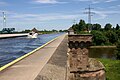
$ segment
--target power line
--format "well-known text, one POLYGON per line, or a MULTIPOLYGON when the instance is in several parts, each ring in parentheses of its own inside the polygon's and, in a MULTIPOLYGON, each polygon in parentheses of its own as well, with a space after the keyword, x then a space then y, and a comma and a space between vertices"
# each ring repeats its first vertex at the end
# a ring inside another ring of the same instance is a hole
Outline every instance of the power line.
POLYGON ((84 13, 87 14, 88 14, 88 23, 91 24, 92 18, 90 18, 94 15, 92 14, 96 14, 90 10, 94 9, 95 8, 91 8, 90 4, 88 8, 84 8, 88 10, 88 11, 84 13))
POLYGON ((73 23, 74 24, 76 24, 76 20, 74 18, 73 23))

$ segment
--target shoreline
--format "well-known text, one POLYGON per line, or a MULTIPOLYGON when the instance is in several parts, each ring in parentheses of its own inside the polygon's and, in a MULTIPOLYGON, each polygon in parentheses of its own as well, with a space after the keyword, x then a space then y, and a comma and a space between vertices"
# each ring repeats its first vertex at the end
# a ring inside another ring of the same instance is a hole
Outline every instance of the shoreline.
POLYGON ((116 48, 116 46, 92 46, 89 48, 116 48))
POLYGON ((19 37, 24 37, 28 36, 28 33, 23 33, 19 34, 0 34, 0 39, 12 38, 19 37))

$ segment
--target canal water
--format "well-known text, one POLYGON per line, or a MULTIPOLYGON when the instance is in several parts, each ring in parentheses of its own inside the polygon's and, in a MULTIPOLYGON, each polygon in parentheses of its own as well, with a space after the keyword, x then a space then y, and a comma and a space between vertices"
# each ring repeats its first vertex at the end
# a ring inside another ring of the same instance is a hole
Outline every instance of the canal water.
POLYGON ((38 38, 36 39, 32 39, 25 37, 12 38, 6 39, 0 39, 0 66, 2 66, 20 57, 33 50, 39 47, 49 41, 58 36, 62 35, 64 33, 57 33, 55 34, 48 34, 38 35, 38 38))
POLYGON ((91 48, 90 51, 89 57, 94 58, 99 58, 112 59, 116 59, 115 54, 115 48, 91 48))

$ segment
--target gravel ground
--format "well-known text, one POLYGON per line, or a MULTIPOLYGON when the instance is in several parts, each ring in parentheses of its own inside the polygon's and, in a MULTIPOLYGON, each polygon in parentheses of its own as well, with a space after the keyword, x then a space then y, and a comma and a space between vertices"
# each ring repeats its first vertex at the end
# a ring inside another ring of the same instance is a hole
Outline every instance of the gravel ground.
POLYGON ((67 48, 68 50, 67 45, 67 38, 66 36, 59 46, 51 58, 41 71, 38 75, 35 80, 65 80, 66 76, 66 68, 67 54, 67 48))

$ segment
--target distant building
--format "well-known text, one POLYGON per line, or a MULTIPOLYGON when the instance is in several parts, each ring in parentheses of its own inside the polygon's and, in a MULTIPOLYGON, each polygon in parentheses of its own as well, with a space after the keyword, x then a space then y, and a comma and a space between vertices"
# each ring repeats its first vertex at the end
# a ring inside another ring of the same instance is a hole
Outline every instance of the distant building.
POLYGON ((74 34, 74 31, 72 27, 71 26, 68 30, 68 35, 74 34))

